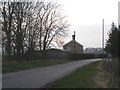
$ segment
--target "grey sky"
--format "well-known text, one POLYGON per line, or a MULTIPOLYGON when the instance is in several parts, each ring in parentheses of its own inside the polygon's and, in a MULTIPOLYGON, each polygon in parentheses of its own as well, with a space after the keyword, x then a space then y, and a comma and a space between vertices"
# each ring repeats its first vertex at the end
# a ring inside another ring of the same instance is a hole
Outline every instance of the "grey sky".
POLYGON ((72 37, 71 36, 75 30, 76 32, 76 40, 80 43, 84 45, 84 48, 91 47, 101 47, 102 44, 101 43, 102 24, 102 20, 104 17, 105 23, 105 39, 107 39, 108 38, 107 33, 110 30, 112 22, 114 22, 117 26, 118 24, 118 1, 120 0, 57 0, 62 6, 63 12, 67 17, 69 23, 71 24, 69 32, 69 38, 68 36, 65 40, 65 44, 66 43, 71 40, 72 37))
MULTIPOLYGON (((65 40, 66 42, 64 43, 66 43, 73 38, 72 37, 71 35, 73 34, 73 30, 77 31, 76 32, 76 41, 77 41, 83 45, 85 47, 83 48, 90 47, 101 47, 102 43, 102 34, 101 36, 102 30, 101 31, 102 27, 102 26, 98 24, 99 25, 95 24, 97 25, 93 24, 95 25, 82 25, 74 27, 71 27, 71 29, 69 33, 69 35, 65 40)), ((105 38, 108 38, 107 33, 110 28, 111 25, 105 25, 105 29, 106 27, 105 32, 105 38)))
MULTIPOLYGON (((71 25, 69 29, 69 34, 67 38, 64 39, 65 43, 69 42, 72 38, 72 35, 75 30, 76 32, 76 40, 84 46, 84 48, 91 47, 101 47, 102 44, 101 43, 102 24, 102 20, 104 17, 105 25, 105 39, 107 39, 108 38, 107 33, 110 29, 111 27, 111 23, 114 22, 117 26, 118 24, 118 4, 119 0, 46 0, 49 1, 55 1, 61 4, 63 13, 67 18, 68 21, 71 25)), ((40 1, 38 0, 33 0, 36 1, 40 1)), ((29 1, 31 0, 26 0, 29 1)))

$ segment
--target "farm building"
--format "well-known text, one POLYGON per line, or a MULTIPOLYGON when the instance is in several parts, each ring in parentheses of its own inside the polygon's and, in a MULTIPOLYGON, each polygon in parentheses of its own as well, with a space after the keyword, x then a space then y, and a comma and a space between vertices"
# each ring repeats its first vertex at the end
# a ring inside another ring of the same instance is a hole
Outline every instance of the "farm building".
POLYGON ((61 49, 55 49, 55 48, 52 48, 45 51, 45 56, 42 55, 42 51, 36 51, 34 52, 33 57, 34 57, 34 59, 64 59, 64 58, 67 58, 68 55, 68 52, 64 50, 61 50, 61 49), (45 57, 46 56, 46 57, 45 57))
POLYGON ((51 48, 53 49, 50 49, 46 51, 46 56, 50 59, 63 59, 67 57, 67 52, 63 50, 57 49, 51 48))

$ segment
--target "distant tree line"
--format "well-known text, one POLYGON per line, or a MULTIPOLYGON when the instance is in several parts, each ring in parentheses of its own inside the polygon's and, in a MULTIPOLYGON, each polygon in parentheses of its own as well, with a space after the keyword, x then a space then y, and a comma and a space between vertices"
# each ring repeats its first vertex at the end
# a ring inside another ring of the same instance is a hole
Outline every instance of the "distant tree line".
POLYGON ((3 60, 5 59, 9 61, 13 59, 21 61, 26 54, 28 57, 32 56, 35 50, 39 50, 42 51, 43 55, 45 52, 45 50, 50 48, 52 43, 53 42, 57 39, 64 37, 67 35, 68 27, 69 26, 64 16, 61 14, 60 5, 56 3, 50 2, 46 2, 42 0, 41 2, 14 2, 10 1, 6 2, 1 2, 0 13, 0 21, 2 29, 2 50, 3 60))

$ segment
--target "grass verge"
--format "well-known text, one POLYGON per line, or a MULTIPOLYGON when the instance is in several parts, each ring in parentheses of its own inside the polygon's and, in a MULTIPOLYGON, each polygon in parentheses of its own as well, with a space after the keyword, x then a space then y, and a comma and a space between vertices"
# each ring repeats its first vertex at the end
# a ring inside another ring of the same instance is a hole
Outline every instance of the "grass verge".
POLYGON ((80 69, 79 69, 73 73, 67 76, 66 76, 59 80, 55 82, 50 85, 50 84, 45 87, 48 88, 96 88, 96 83, 94 81, 94 76, 95 78, 97 68, 96 68, 100 62, 101 61, 97 61, 97 62, 92 63, 80 69))
POLYGON ((42 61, 31 62, 27 63, 29 62, 26 62, 22 63, 24 62, 21 63, 15 62, 11 64, 8 64, 2 65, 2 71, 3 73, 12 72, 23 70, 34 68, 40 67, 53 65, 57 64, 61 64, 69 62, 72 62, 74 60, 42 60, 44 61, 40 60, 42 61))
POLYGON ((105 61, 99 61, 92 63, 82 68, 77 70, 71 74, 67 76, 66 76, 59 80, 49 84, 43 87, 48 88, 116 88, 113 85, 113 77, 112 73, 110 74, 111 73, 106 70, 108 70, 107 68, 108 66, 105 61))
POLYGON ((2 73, 2 56, 0 52, 0 73, 2 73))
POLYGON ((96 75, 94 79, 94 81, 96 84, 98 88, 111 88, 111 83, 112 85, 111 79, 112 81, 112 72, 111 75, 108 71, 109 69, 107 63, 106 65, 106 61, 101 61, 100 64, 95 68, 97 68, 96 75), (106 67, 107 67, 107 68, 106 69, 106 67))

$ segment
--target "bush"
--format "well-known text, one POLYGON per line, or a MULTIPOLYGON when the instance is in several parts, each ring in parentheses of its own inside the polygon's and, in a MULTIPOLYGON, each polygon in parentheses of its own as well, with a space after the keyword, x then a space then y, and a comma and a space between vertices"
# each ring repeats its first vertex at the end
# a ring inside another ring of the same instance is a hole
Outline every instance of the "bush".
POLYGON ((69 53, 68 55, 68 59, 76 59, 74 60, 78 59, 76 60, 83 59, 91 59, 95 58, 95 54, 79 54, 69 53))

